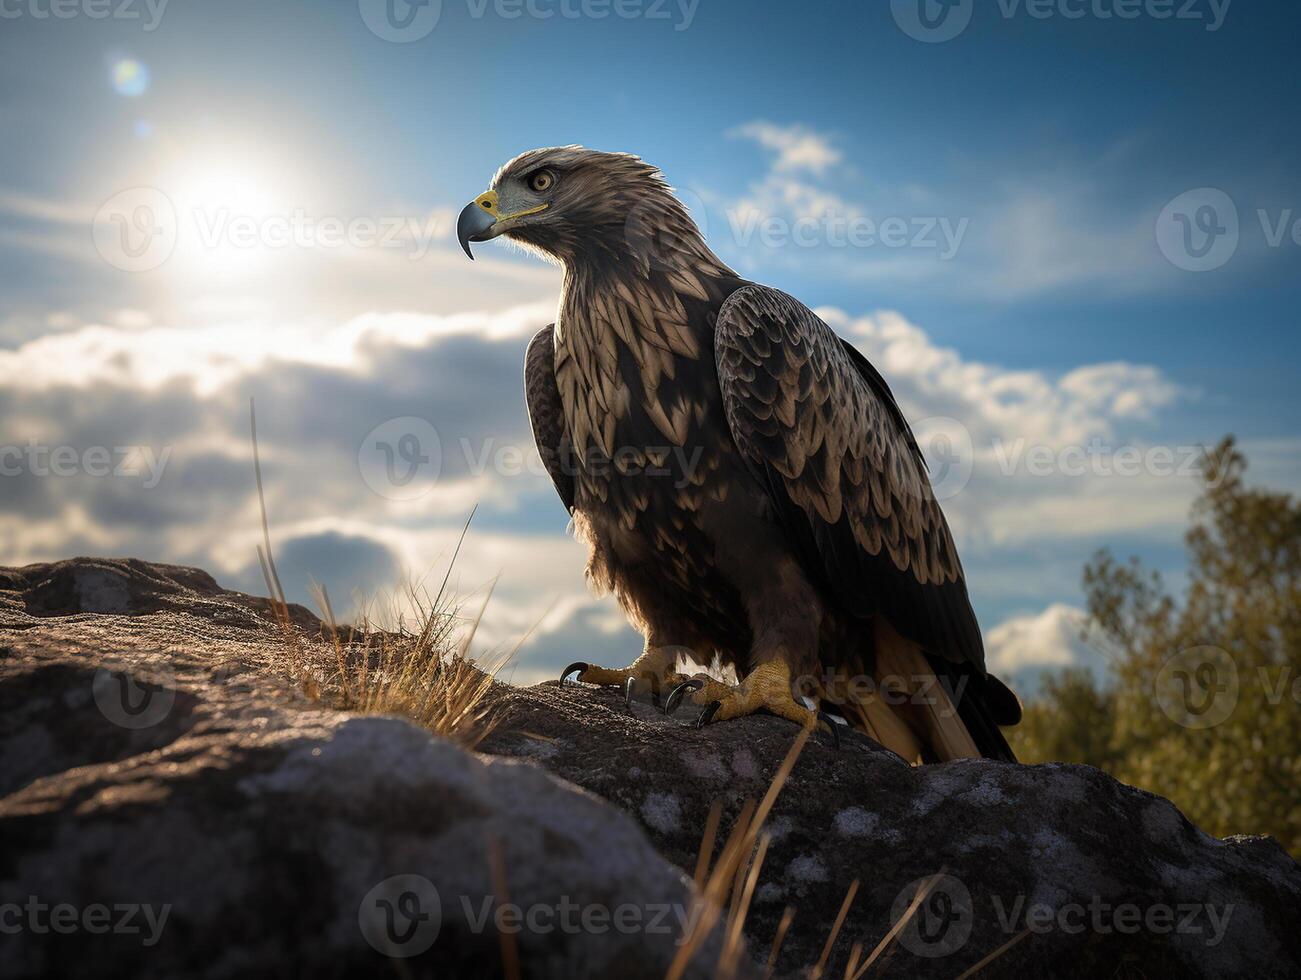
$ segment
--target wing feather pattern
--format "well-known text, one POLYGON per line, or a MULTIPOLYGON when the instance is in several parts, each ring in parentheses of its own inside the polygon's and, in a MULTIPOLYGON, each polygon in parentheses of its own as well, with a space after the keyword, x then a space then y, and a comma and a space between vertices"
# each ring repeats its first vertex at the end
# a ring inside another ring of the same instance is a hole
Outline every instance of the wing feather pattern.
POLYGON ((730 295, 719 312, 715 338, 715 354, 726 417, 734 439, 755 476, 764 483, 806 569, 853 614, 865 618, 882 612, 902 635, 921 645, 929 653, 984 676, 983 644, 950 530, 931 488, 923 458, 912 433, 884 379, 857 350, 842 342, 814 313, 784 292, 751 284, 730 295))
POLYGON ((575 500, 575 459, 565 423, 563 405, 555 374, 554 323, 537 332, 529 344, 525 356, 525 396, 530 422, 538 451, 558 493, 567 510, 573 512, 575 500))

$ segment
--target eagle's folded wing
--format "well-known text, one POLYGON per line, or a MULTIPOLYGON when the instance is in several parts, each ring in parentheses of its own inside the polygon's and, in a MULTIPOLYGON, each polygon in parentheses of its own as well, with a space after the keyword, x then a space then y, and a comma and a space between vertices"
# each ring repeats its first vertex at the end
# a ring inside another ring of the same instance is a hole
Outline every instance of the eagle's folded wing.
POLYGON ((858 617, 885 611, 895 629, 934 655, 984 671, 983 644, 951 533, 931 489, 924 462, 904 418, 883 379, 857 351, 842 342, 812 311, 779 290, 751 284, 730 295, 720 311, 716 327, 715 354, 726 416, 733 438, 754 474, 764 484, 806 570, 858 617))
POLYGON ((524 371, 526 404, 536 445, 543 462, 566 509, 572 513, 575 499, 574 455, 570 450, 570 443, 554 366, 554 324, 550 324, 535 334, 526 351, 524 371))

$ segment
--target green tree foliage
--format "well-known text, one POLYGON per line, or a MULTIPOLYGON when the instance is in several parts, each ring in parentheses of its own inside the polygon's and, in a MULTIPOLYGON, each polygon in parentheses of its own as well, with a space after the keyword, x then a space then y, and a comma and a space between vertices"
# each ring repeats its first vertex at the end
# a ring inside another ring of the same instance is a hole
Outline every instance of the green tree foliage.
POLYGON ((1246 459, 1229 438, 1207 454, 1203 467, 1204 486, 1186 536, 1191 578, 1182 602, 1168 595, 1159 576, 1101 551, 1083 572, 1090 619, 1086 634, 1111 656, 1111 676, 1100 680, 1074 669, 1049 678, 1027 709, 1024 724, 1008 733, 1022 761, 1076 761, 1105 769, 1123 781, 1170 798, 1200 827, 1218 836, 1245 833, 1273 835, 1294 854, 1301 853, 1301 503, 1290 496, 1245 486, 1246 459))

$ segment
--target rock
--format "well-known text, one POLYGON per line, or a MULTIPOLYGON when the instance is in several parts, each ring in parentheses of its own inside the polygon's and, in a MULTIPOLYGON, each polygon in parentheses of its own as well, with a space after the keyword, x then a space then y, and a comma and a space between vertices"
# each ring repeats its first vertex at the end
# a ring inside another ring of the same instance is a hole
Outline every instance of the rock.
MULTIPOLYGON (((383 965, 385 908, 412 929, 406 952, 435 934, 427 951, 405 962, 415 975, 503 973, 499 932, 471 926, 481 902, 494 900, 494 845, 511 903, 545 909, 626 907, 637 928, 525 929, 514 936, 524 976, 663 976, 679 929, 652 930, 652 915, 687 909, 703 826, 712 801, 722 801, 724 834, 747 800, 762 797, 796 732, 780 718, 756 717, 696 729, 638 702, 629 716, 618 693, 582 686, 493 689, 495 729, 473 754, 397 719, 354 716, 321 708, 285 677, 276 654, 281 639, 264 601, 223 590, 201 571, 129 561, 81 560, 0 572, 0 731, 2 735, 0 925, 23 927, 0 944, 3 975, 304 973, 338 975, 383 965), (96 905, 147 904, 135 918, 141 933, 97 935, 86 913, 96 905), (72 907, 74 932, 37 934, 27 898, 72 907), (438 924, 401 915, 434 909, 438 924)), ((919 882, 944 872, 869 975, 955 977, 1016 939, 980 976, 1301 976, 1301 944, 1294 926, 1301 870, 1270 838, 1213 839, 1193 826, 1169 803, 1081 765, 1019 766, 971 760, 913 769, 867 739, 847 731, 837 752, 822 735, 806 746, 766 825, 772 839, 744 929, 759 973, 785 907, 797 910, 779 960, 779 975, 795 976, 816 962, 851 881, 860 882, 826 975, 841 976, 855 941, 870 952, 903 914, 919 882)), ((320 627, 306 610, 294 611, 306 643, 320 627)), ((697 958, 699 976, 717 959, 715 944, 697 958)))
MULTIPOLYGON (((839 752, 825 735, 808 744, 774 808, 768 829, 773 836, 746 925, 751 948, 762 957, 788 904, 797 910, 779 965, 788 973, 817 960, 850 882, 860 885, 833 956, 831 975, 841 976, 855 940, 871 951, 905 910, 921 880, 945 873, 883 960, 887 975, 955 977, 1029 928, 1029 932, 980 976, 1221 976, 1288 977, 1301 975, 1301 942, 1293 925, 1301 888, 1301 869, 1271 837, 1214 839, 1194 826, 1167 800, 1125 785, 1092 767, 1060 764, 1025 766, 973 759, 913 769, 866 737, 843 730, 839 752)), ((722 800, 725 828, 748 799, 760 799, 797 732, 790 723, 766 716, 696 728, 636 702, 630 718, 618 691, 548 684, 502 691, 499 726, 480 748, 526 758, 635 814, 660 851, 683 868, 694 868, 707 813, 714 800, 722 800)))
POLYGON ((663 977, 694 892, 686 876, 657 853, 632 818, 527 762, 474 754, 401 720, 323 710, 262 667, 272 660, 279 633, 261 601, 225 591, 200 571, 127 561, 75 561, 0 572, 0 723, 3 727, 0 884, 0 972, 5 976, 345 976, 389 969, 383 954, 400 956, 409 975, 444 977, 502 973, 502 933, 510 933, 530 977, 663 977), (533 927, 513 934, 512 905, 530 913, 533 927))

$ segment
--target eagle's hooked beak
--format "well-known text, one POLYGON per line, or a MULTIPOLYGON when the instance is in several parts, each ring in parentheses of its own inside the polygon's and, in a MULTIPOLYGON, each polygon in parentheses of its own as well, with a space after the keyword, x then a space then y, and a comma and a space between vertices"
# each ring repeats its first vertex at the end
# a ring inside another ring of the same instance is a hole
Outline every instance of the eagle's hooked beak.
POLYGON ((458 217, 457 226, 457 237, 464 251, 473 261, 473 255, 468 243, 486 241, 496 236, 490 232, 492 228, 498 221, 498 194, 494 191, 487 191, 465 206, 458 217))
POLYGON ((469 242, 484 242, 496 237, 506 230, 503 226, 507 221, 546 210, 549 205, 545 204, 504 215, 500 214, 500 204, 498 194, 494 189, 483 193, 461 211, 457 223, 457 237, 464 251, 473 261, 473 255, 469 246, 469 242))

